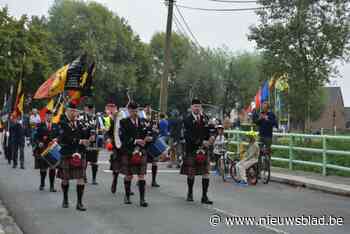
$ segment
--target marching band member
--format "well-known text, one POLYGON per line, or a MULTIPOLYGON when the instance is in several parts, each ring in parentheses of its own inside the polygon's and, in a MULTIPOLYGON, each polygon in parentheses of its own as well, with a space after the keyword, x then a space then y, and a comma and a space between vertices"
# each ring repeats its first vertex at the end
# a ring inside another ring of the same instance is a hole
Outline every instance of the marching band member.
MULTIPOLYGON (((93 148, 91 149, 87 149, 86 154, 86 158, 88 163, 89 162, 91 166, 92 174, 92 184, 94 185, 98 185, 97 181, 96 180, 98 169, 98 164, 97 160, 99 152, 96 148, 97 147, 96 142, 96 137, 97 121, 96 117, 94 113, 94 106, 91 104, 86 104, 84 107, 84 113, 79 116, 79 121, 82 126, 83 126, 83 130, 87 136, 91 141, 89 146, 93 148)), ((85 177, 85 182, 87 182, 87 180, 85 177)))
POLYGON ((104 123, 108 122, 110 124, 105 124, 106 128, 106 139, 107 137, 106 145, 111 144, 112 146, 112 153, 110 156, 110 170, 111 170, 113 174, 113 178, 111 186, 111 191, 114 195, 116 193, 118 177, 120 168, 119 167, 120 164, 117 162, 118 158, 118 152, 120 148, 120 146, 117 147, 115 141, 116 137, 120 137, 119 136, 118 130, 115 128, 119 126, 117 125, 116 127, 116 121, 120 121, 117 119, 118 113, 118 108, 115 104, 111 103, 108 103, 106 107, 106 113, 108 116, 108 121, 105 117, 104 123))
POLYGON ((46 149, 51 141, 56 138, 57 134, 55 131, 51 122, 52 113, 48 110, 45 115, 45 119, 38 127, 33 139, 34 145, 33 155, 35 159, 35 163, 34 168, 40 170, 40 176, 41 180, 39 188, 40 191, 44 190, 48 167, 49 168, 49 175, 50 188, 50 192, 56 192, 54 187, 56 172, 55 168, 50 168, 50 164, 41 157, 41 153, 46 149))
POLYGON ((208 198, 207 193, 209 185, 209 161, 207 153, 208 148, 210 144, 213 140, 209 136, 208 126, 208 121, 206 117, 201 112, 201 102, 197 99, 192 100, 191 112, 184 120, 184 134, 186 145, 186 150, 185 155, 181 169, 180 173, 187 176, 188 192, 187 197, 187 201, 193 201, 193 187, 196 174, 197 175, 202 175, 202 197, 201 202, 204 204, 213 204, 213 202, 208 198))
POLYGON ((84 180, 86 171, 85 170, 86 159, 85 158, 85 147, 89 145, 90 141, 84 137, 83 128, 77 120, 79 113, 75 104, 70 103, 66 109, 65 115, 63 115, 59 124, 60 130, 60 134, 58 138, 58 142, 62 148, 61 148, 60 152, 62 156, 62 160, 59 167, 58 176, 62 181, 63 201, 62 208, 69 208, 68 196, 69 184, 69 180, 77 179, 77 184, 76 188, 77 192, 77 204, 76 209, 80 211, 85 211, 86 209, 82 202, 85 184, 84 180))
POLYGON ((140 206, 145 207, 149 206, 145 199, 145 183, 146 185, 145 177, 147 166, 147 156, 145 152, 145 146, 154 139, 150 136, 147 136, 146 126, 145 126, 143 121, 138 117, 138 113, 137 109, 138 107, 136 103, 131 102, 128 106, 129 117, 120 121, 120 129, 121 149, 120 153, 121 159, 117 161, 121 163, 121 168, 120 172, 125 176, 124 181, 125 191, 125 195, 124 204, 131 204, 130 197, 130 192, 131 182, 133 178, 133 174, 138 176, 138 184, 140 196, 140 206))
MULTIPOLYGON (((146 127, 146 131, 148 132, 148 135, 153 137, 154 140, 156 137, 156 131, 158 135, 158 131, 156 123, 153 121, 151 113, 151 107, 148 103, 144 108, 145 116, 146 114, 145 118, 141 119, 143 120, 146 127)), ((160 187, 160 186, 156 181, 157 174, 158 168, 158 163, 160 156, 156 157, 157 156, 150 155, 148 152, 147 158, 147 162, 150 163, 151 163, 152 167, 151 166, 152 177, 152 181, 151 186, 154 187, 160 187)))

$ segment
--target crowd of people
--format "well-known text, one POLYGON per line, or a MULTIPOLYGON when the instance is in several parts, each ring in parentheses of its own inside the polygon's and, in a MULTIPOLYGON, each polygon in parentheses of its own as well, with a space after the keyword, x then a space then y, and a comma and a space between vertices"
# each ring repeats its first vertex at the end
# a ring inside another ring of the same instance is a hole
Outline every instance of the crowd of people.
MULTIPOLYGON (((214 204, 207 195, 210 182, 210 162, 218 163, 226 144, 224 128, 220 121, 212 121, 203 111, 200 100, 194 99, 191 104, 191 111, 183 117, 176 113, 168 117, 163 113, 156 115, 152 114, 152 107, 148 105, 141 109, 136 102, 130 102, 126 108, 119 108, 113 103, 106 104, 104 114, 96 113, 93 104, 89 103, 85 104, 84 110, 79 110, 75 103, 68 103, 65 108, 65 112, 57 123, 52 122, 52 113, 48 110, 43 117, 35 108, 27 118, 18 118, 14 115, 10 116, 9 122, 0 123, 1 138, 5 156, 12 168, 17 168, 19 155, 20 168, 25 170, 25 163, 24 150, 26 138, 31 146, 34 158, 34 168, 38 170, 40 178, 39 190, 44 190, 47 173, 49 176, 50 192, 56 192, 55 185, 56 177, 61 179, 61 189, 63 196, 62 208, 69 208, 69 202, 68 194, 71 180, 76 180, 77 201, 76 209, 80 211, 87 210, 82 201, 87 181, 86 170, 90 164, 92 175, 92 184, 97 186, 98 162, 98 156, 103 146, 110 151, 110 167, 113 177, 111 188, 111 193, 116 194, 119 174, 123 174, 124 194, 124 204, 131 204, 134 193, 131 189, 132 181, 136 175, 139 194, 139 203, 141 207, 148 207, 145 194, 147 163, 151 164, 152 172, 152 179, 151 186, 156 188, 161 186, 157 183, 158 165, 159 159, 168 159, 168 168, 175 167, 180 169, 180 174, 187 176, 187 201, 193 202, 193 188, 196 176, 202 176, 202 194, 201 203, 206 204, 214 204)), ((269 108, 268 103, 265 103, 262 112, 254 115, 254 121, 259 127, 260 141, 270 147, 272 140, 272 128, 277 126, 276 118, 269 108)), ((257 133, 251 131, 248 135, 249 142, 245 159, 238 164, 242 185, 247 183, 245 169, 258 161, 259 147, 256 143, 257 133)))

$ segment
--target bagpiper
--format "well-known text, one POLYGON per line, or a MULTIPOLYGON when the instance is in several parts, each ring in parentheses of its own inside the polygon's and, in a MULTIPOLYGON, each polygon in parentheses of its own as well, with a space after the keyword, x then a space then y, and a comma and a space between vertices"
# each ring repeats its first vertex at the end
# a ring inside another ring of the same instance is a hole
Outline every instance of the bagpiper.
MULTIPOLYGON (((152 120, 152 116, 151 111, 152 111, 151 107, 148 103, 144 108, 145 116, 142 120, 143 121, 146 128, 147 134, 148 135, 153 137, 153 141, 157 137, 156 135, 159 131, 157 125, 153 119, 152 120)), ((152 177, 152 181, 151 186, 154 187, 160 187, 156 180, 158 169, 158 163, 161 155, 157 156, 152 155, 147 150, 147 162, 151 164, 152 165, 151 169, 152 177)))
POLYGON ((84 136, 83 128, 77 120, 79 113, 77 106, 73 103, 69 103, 66 109, 65 113, 61 118, 59 125, 59 133, 58 142, 61 147, 60 154, 61 152, 62 158, 61 163, 59 167, 58 176, 62 181, 63 200, 62 207, 67 209, 69 206, 68 196, 69 184, 69 180, 77 180, 76 191, 77 189, 77 202, 76 209, 80 211, 85 211, 86 209, 82 202, 84 191, 85 183, 84 179, 86 174, 86 161, 85 154, 86 148, 90 143, 89 139, 84 136))
POLYGON ((120 160, 117 160, 117 162, 121 163, 120 168, 120 172, 125 176, 124 181, 125 193, 124 204, 131 204, 130 195, 131 182, 133 178, 133 174, 138 176, 138 184, 140 196, 140 207, 146 207, 149 205, 145 200, 145 187, 146 183, 145 178, 147 166, 147 161, 146 148, 148 143, 152 142, 153 138, 147 135, 147 129, 142 120, 138 115, 138 105, 132 101, 128 106, 129 117, 121 120, 120 123, 120 137, 121 141, 120 160))
MULTIPOLYGON (((92 184, 94 185, 98 185, 97 181, 96 180, 98 169, 98 157, 99 151, 97 147, 96 136, 97 138, 97 121, 96 116, 94 112, 94 106, 91 104, 87 103, 84 107, 84 112, 80 115, 78 120, 83 128, 84 134, 87 135, 90 140, 90 144, 87 150, 86 151, 86 158, 87 162, 86 167, 88 163, 91 165, 92 177, 92 184)), ((85 182, 87 183, 87 178, 85 178, 85 182)))
POLYGON ((208 119, 202 112, 201 101, 197 99, 193 99, 191 107, 191 112, 184 120, 184 124, 185 150, 185 155, 181 169, 180 173, 187 176, 187 184, 188 186, 187 201, 193 202, 193 187, 196 175, 202 175, 202 197, 201 202, 204 204, 213 204, 213 202, 209 199, 207 195, 209 184, 209 160, 207 152, 211 142, 214 140, 209 137, 208 124, 208 119))
POLYGON ((33 137, 33 143, 34 147, 33 151, 34 161, 35 159, 34 168, 40 171, 40 184, 39 189, 40 191, 44 190, 45 186, 45 180, 47 175, 47 171, 49 171, 50 192, 56 192, 55 188, 54 188, 56 172, 56 168, 52 167, 41 155, 48 147, 50 142, 51 142, 56 138, 58 134, 51 121, 52 113, 48 110, 45 115, 45 119, 39 124, 35 133, 33 137))

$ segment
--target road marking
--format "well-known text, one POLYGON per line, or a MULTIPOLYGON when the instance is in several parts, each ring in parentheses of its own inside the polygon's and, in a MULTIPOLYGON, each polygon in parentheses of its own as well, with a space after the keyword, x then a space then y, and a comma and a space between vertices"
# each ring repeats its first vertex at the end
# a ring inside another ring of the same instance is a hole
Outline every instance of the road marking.
MULTIPOLYGON (((173 173, 176 174, 174 173, 178 174, 180 172, 177 170, 159 170, 156 172, 161 173, 173 173)), ((103 170, 103 172, 108 173, 112 173, 112 171, 110 170, 103 170)), ((148 173, 152 172, 150 171, 152 170, 147 170, 148 173)))
MULTIPOLYGON (((231 217, 241 217, 243 216, 233 214, 227 211, 214 207, 207 206, 208 209, 211 209, 217 212, 225 215, 231 217)), ((273 232, 283 234, 289 234, 289 233, 284 231, 270 226, 264 225, 263 225, 259 224, 261 225, 257 225, 255 226, 259 226, 273 232)))

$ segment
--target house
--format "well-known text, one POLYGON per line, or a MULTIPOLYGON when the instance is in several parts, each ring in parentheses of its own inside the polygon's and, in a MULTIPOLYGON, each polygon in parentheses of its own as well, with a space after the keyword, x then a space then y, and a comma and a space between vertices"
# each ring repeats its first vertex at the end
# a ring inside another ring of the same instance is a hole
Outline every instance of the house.
POLYGON ((349 129, 350 129, 350 107, 345 107, 345 114, 346 128, 349 129))
POLYGON ((338 130, 342 130, 346 129, 346 122, 344 102, 342 92, 340 87, 324 87, 324 88, 326 95, 326 100, 325 107, 319 119, 311 123, 311 129, 315 130, 323 128, 324 129, 334 129, 335 126, 338 130))

